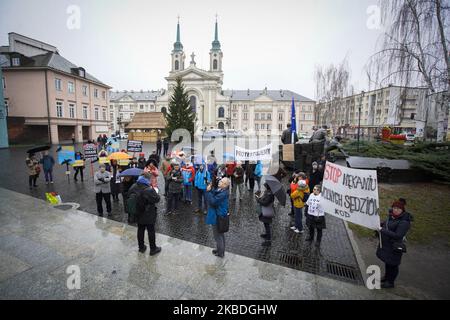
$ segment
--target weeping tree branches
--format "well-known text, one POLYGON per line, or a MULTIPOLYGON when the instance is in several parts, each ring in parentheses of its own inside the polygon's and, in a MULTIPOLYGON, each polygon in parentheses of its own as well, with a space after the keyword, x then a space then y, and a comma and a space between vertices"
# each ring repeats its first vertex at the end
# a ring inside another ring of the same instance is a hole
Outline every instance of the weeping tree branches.
POLYGON ((368 60, 367 71, 370 83, 377 88, 386 86, 392 83, 405 87, 417 86, 426 87, 430 94, 449 90, 450 84, 449 36, 450 32, 450 0, 380 0, 382 24, 386 28, 379 44, 379 50, 368 60))
POLYGON ((332 64, 326 67, 320 66, 316 66, 314 75, 316 86, 316 100, 325 110, 320 110, 323 108, 316 108, 316 124, 322 124, 331 125, 335 131, 339 125, 336 120, 340 118, 337 115, 344 111, 341 101, 345 96, 353 94, 353 88, 349 84, 351 75, 349 66, 346 57, 342 62, 337 65, 332 64))

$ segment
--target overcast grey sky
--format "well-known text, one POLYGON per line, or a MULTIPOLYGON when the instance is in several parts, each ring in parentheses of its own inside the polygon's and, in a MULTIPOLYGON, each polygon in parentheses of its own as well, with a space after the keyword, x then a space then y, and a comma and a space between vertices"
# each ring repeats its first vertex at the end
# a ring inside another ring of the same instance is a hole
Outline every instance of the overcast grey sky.
POLYGON ((8 45, 7 32, 16 32, 55 45, 59 50, 60 54, 77 65, 85 67, 88 72, 118 90, 143 90, 166 88, 165 78, 170 70, 170 53, 175 42, 177 15, 180 15, 181 39, 189 64, 191 52, 195 52, 198 68, 209 69, 209 52, 214 34, 215 15, 218 14, 219 36, 223 51, 224 89, 262 89, 266 86, 270 89, 288 89, 314 99, 314 65, 337 63, 347 55, 352 72, 352 82, 358 90, 367 88, 363 67, 374 50, 380 31, 368 28, 366 24, 371 15, 367 13, 368 6, 377 5, 377 0, 279 0, 273 1, 233 0, 229 1, 205 0, 146 0, 79 0, 0 0, 0 45, 8 45), (70 15, 66 11, 69 5, 77 5, 81 11, 80 29, 69 30, 66 23, 70 15))

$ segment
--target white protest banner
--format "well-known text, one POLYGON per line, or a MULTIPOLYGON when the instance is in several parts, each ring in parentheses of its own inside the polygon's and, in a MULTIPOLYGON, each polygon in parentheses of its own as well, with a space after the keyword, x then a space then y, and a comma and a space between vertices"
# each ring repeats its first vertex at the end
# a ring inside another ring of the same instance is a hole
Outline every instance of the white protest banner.
POLYGON ((337 165, 333 163, 327 162, 325 169, 321 196, 321 200, 325 213, 342 219, 371 229, 378 230, 380 225, 378 189, 377 172, 374 170, 362 170, 349 168, 337 165))
POLYGON ((251 150, 235 146, 235 160, 238 161, 247 161, 268 160, 272 160, 272 144, 270 144, 262 148, 255 150, 251 150))

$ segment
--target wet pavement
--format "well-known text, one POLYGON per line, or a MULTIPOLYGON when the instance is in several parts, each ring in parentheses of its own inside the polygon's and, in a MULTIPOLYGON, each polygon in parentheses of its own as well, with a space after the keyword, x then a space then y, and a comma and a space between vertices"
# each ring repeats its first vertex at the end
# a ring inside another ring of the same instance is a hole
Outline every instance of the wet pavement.
POLYGON ((6 299, 111 300, 121 299, 240 300, 274 300, 361 299, 402 299, 384 290, 369 290, 362 286, 332 279, 227 252, 224 258, 214 256, 209 247, 159 234, 156 238, 163 251, 154 256, 138 253, 136 246, 136 227, 93 215, 76 209, 60 210, 42 200, 0 187, 0 272, 0 300, 6 299))
MULTIPOLYGON (((230 204, 230 232, 226 234, 226 251, 235 254, 258 260, 331 278, 356 284, 362 284, 362 279, 354 253, 343 222, 333 217, 327 216, 327 228, 324 232, 320 248, 306 241, 307 233, 300 235, 295 234, 288 228, 294 223, 289 215, 290 207, 288 203, 285 208, 276 203, 276 216, 273 222, 273 234, 272 247, 266 248, 261 246, 262 240, 259 235, 263 232, 263 225, 257 218, 254 196, 246 190, 241 202, 238 200, 230 204)), ((25 162, 27 148, 0 149, 0 187, 41 199, 45 199, 45 192, 56 191, 61 195, 63 202, 79 203, 81 210, 97 216, 96 209, 95 195, 93 191, 93 180, 90 174, 89 164, 85 167, 85 182, 74 182, 73 177, 73 169, 68 181, 65 166, 56 165, 54 169, 55 184, 45 185, 43 173, 39 176, 37 188, 30 190, 28 186, 28 177, 25 162)), ((181 204, 180 214, 172 216, 164 216, 166 201, 163 196, 158 206, 159 215, 157 222, 156 231, 165 235, 209 247, 214 247, 215 243, 209 226, 204 223, 204 215, 194 213, 196 206, 196 196, 194 191, 193 206, 181 204)), ((113 209, 111 214, 104 217, 118 222, 127 223, 127 216, 123 212, 122 196, 119 196, 119 203, 112 202, 113 209)), ((145 144, 144 151, 147 155, 153 149, 153 146, 145 144)), ((159 190, 163 190, 164 180, 159 176, 159 190)), ((55 151, 52 147, 53 156, 57 159, 55 151)), ((98 168, 98 163, 94 163, 94 170, 98 168)))

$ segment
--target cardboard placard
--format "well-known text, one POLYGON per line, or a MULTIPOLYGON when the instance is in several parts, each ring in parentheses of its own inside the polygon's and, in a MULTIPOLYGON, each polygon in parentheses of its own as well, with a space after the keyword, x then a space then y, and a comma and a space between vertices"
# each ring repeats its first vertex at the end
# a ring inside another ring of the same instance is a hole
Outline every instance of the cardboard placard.
POLYGON ((81 167, 85 166, 85 164, 84 160, 75 160, 75 162, 71 165, 74 167, 81 167))
POLYGON ((97 152, 97 148, 95 144, 87 144, 83 146, 84 152, 84 158, 87 159, 95 159, 98 157, 97 152))
POLYGON ((108 157, 100 157, 99 159, 99 163, 102 164, 109 164, 110 162, 108 159, 108 157))
POLYGON ((58 163, 61 164, 66 164, 66 163, 70 164, 74 162, 75 160, 75 154, 74 147, 72 146, 62 146, 60 150, 60 151, 57 152, 58 156, 58 163))
POLYGON ((118 160, 118 165, 121 166, 128 166, 130 162, 130 160, 128 159, 124 159, 122 160, 118 160))
POLYGON ((142 148, 143 142, 141 141, 132 140, 128 140, 127 143, 127 152, 142 152, 142 148))
POLYGON ((295 161, 295 156, 294 151, 295 145, 293 144, 285 144, 287 145, 283 145, 283 151, 282 149, 283 155, 283 161, 295 161))

